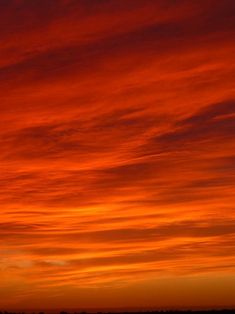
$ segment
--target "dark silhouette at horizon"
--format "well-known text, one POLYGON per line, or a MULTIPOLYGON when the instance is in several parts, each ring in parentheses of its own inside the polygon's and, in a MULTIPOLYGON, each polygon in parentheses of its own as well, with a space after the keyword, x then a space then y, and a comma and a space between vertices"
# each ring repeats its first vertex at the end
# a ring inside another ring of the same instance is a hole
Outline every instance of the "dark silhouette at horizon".
MULTIPOLYGON (((87 311, 59 311, 56 313, 61 314, 112 314, 142 314, 161 314, 165 313, 172 314, 190 314, 188 313, 197 314, 235 314, 235 307, 234 309, 230 308, 232 309, 204 309, 200 310, 196 309, 189 309, 183 310, 171 309, 153 310, 155 311, 150 310, 140 311, 93 311, 95 312, 87 311)), ((43 311, 37 312, 19 311, 0 311, 0 314, 24 314, 28 313, 33 314, 46 314, 50 311, 41 312, 43 311)))

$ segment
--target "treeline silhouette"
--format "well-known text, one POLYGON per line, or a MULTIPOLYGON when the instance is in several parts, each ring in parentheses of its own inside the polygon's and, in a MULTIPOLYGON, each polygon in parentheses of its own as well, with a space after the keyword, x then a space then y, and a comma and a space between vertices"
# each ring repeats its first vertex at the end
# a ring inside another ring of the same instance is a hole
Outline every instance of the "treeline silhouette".
MULTIPOLYGON (((84 311, 76 312, 72 312, 62 311, 57 313, 60 314, 235 314, 235 309, 214 309, 210 310, 167 310, 147 311, 137 311, 139 312, 132 311, 119 311, 121 312, 113 311, 114 312, 109 311, 105 311, 101 312, 102 311, 94 312, 88 312, 84 311)), ((20 312, 4 311, 0 311, 0 314, 47 314, 47 312, 20 312)))

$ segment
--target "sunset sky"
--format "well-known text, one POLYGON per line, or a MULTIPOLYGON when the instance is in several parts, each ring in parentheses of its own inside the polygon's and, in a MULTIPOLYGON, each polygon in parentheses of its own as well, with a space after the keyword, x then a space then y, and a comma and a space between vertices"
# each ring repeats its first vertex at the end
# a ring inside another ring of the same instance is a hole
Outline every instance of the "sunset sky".
POLYGON ((207 306, 235 306, 235 82, 235 0, 0 0, 0 270, 0 310, 19 309, 46 309, 153 308, 207 306))

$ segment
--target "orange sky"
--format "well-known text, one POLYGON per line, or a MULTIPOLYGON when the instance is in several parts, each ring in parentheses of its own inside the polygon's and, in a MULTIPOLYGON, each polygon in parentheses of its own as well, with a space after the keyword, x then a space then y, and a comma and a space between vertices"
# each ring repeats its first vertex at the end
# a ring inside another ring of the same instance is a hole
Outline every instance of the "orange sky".
POLYGON ((0 106, 1 112, 0 135, 0 309, 97 308, 223 306, 234 305, 235 281, 235 119, 234 56, 235 4, 233 0, 56 0, 0 0, 0 106))

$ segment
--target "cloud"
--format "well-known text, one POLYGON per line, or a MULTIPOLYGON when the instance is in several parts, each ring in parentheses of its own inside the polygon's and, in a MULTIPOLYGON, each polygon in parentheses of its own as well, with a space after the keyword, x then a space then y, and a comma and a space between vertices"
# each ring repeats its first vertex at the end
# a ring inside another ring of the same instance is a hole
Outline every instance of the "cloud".
MULTIPOLYGON (((202 274, 208 279, 219 275, 231 277, 234 272, 234 145, 234 46, 231 40, 234 36, 234 2, 230 0, 220 1, 170 1, 139 0, 135 1, 20 1, 1 1, 0 18, 4 26, 1 30, 0 75, 0 102, 1 116, 0 137, 0 239, 1 247, 0 258, 1 292, 16 305, 28 304, 33 308, 45 295, 47 307, 56 300, 57 307, 66 303, 66 292, 72 305, 86 291, 100 290, 93 297, 94 306, 105 305, 103 290, 105 286, 115 307, 115 297, 130 286, 130 300, 138 286, 144 289, 143 297, 147 298, 152 285, 160 278, 167 278, 181 290, 187 277, 202 274)), ((225 301, 221 295, 215 296, 213 288, 208 300, 225 301)), ((182 296, 177 296, 176 301, 183 304, 182 296)), ((0 305, 11 303, 0 300, 0 305)), ((224 291, 230 294, 224 282, 224 291)), ((162 283, 157 291, 162 291, 162 283)), ((201 287, 206 285, 200 280, 201 287)))
POLYGON ((204 140, 210 145, 216 140, 221 139, 225 141, 230 141, 233 136, 234 131, 234 116, 235 108, 234 101, 232 100, 216 104, 212 104, 206 107, 191 117, 181 120, 176 121, 175 125, 172 126, 172 130, 152 138, 150 138, 150 142, 146 148, 150 147, 150 149, 159 149, 159 152, 164 151, 176 151, 185 150, 188 145, 195 149, 195 144, 200 150, 200 146, 204 140))

